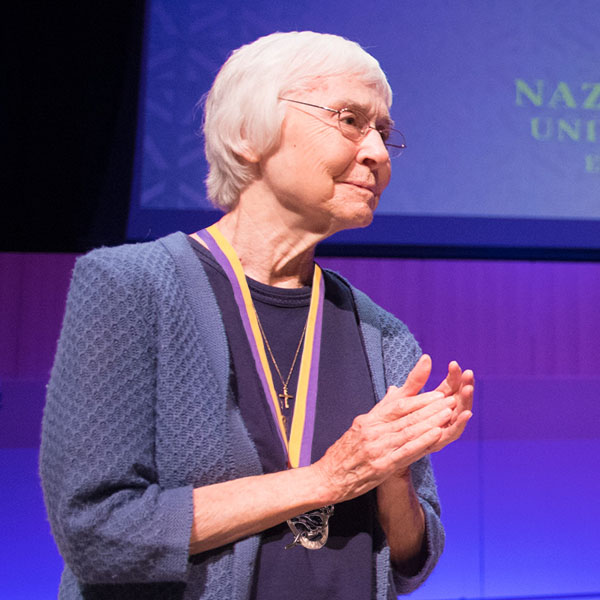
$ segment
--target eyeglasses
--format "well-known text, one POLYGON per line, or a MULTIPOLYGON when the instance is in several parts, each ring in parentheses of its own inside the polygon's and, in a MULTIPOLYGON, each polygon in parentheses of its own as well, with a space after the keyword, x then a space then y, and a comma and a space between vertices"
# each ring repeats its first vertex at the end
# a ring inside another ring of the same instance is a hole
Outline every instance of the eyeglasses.
POLYGON ((317 105, 301 101, 284 98, 279 98, 280 100, 326 110, 337 115, 338 128, 344 137, 356 142, 360 141, 372 129, 376 130, 380 135, 384 144, 388 151, 390 158, 395 158, 401 155, 406 147, 406 141, 404 135, 398 130, 392 128, 388 125, 376 126, 371 125, 370 119, 365 114, 358 110, 351 108, 334 109, 326 106, 317 105))

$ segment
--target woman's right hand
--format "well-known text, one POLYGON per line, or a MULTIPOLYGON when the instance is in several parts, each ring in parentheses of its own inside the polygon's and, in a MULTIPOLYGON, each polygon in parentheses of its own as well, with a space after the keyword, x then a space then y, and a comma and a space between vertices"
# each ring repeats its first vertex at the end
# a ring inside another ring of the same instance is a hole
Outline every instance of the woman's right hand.
MULTIPOLYGON (((356 417, 352 425, 337 442, 330 447, 322 458, 312 466, 320 470, 324 483, 331 495, 331 503, 349 500, 374 488, 395 473, 404 472, 415 462, 438 447, 444 438, 444 433, 456 420, 456 408, 459 401, 458 390, 462 376, 453 369, 445 381, 451 384, 441 385, 434 391, 417 394, 413 391, 422 389, 431 373, 431 358, 424 354, 413 369, 402 388, 390 387, 386 395, 369 413, 356 417)), ((463 385, 461 391, 472 397, 472 384, 470 390, 463 385)))

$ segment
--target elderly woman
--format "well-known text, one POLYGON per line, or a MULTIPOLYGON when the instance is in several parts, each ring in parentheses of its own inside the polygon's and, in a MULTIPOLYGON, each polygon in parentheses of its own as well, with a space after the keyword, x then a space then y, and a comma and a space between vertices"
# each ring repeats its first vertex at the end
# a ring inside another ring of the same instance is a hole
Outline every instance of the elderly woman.
POLYGON ((390 118, 391 90, 376 60, 354 43, 333 35, 292 32, 267 36, 234 52, 220 71, 206 100, 205 127, 209 198, 226 213, 214 226, 189 236, 179 232, 151 243, 96 250, 77 261, 44 413, 41 471, 50 521, 65 563, 60 598, 201 598, 390 599, 414 589, 429 575, 442 550, 444 536, 428 454, 459 438, 471 414, 473 375, 451 362, 446 379, 432 392, 420 393, 432 367, 404 325, 334 273, 322 270, 313 262, 316 244, 339 230, 368 226, 391 173, 390 158, 405 146, 390 118))

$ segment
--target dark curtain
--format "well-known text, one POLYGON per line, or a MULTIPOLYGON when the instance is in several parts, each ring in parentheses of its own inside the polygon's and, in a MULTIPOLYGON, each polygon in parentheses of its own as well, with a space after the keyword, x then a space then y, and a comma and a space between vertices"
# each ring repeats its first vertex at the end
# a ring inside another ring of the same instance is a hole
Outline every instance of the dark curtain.
POLYGON ((0 233, 0 251, 84 251, 96 246, 117 244, 124 241, 133 167, 144 19, 144 0, 132 0, 125 2, 31 2, 13 3, 2 15, 3 72, 1 124, 6 152, 0 233))

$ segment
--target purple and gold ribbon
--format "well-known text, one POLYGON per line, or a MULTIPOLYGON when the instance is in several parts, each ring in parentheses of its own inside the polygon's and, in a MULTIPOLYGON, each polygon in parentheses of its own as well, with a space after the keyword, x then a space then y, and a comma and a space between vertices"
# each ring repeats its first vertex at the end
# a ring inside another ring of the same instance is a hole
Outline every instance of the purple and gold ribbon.
POLYGON ((276 425, 282 447, 291 467, 308 466, 311 461, 311 453, 316 413, 316 407, 324 296, 324 283, 322 271, 319 266, 315 264, 310 305, 300 366, 300 370, 289 439, 286 430, 257 318, 256 312, 243 268, 235 250, 215 225, 197 232, 196 236, 204 242, 226 274, 232 286, 234 295, 252 352, 256 367, 272 417, 276 425))

